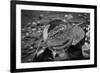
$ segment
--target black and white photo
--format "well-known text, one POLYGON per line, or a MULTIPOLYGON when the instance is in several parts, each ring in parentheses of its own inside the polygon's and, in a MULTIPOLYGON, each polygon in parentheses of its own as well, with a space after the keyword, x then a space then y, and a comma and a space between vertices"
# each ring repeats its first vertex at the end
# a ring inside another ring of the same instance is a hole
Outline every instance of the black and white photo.
POLYGON ((66 60, 64 61, 71 60, 79 60, 90 59, 90 13, 85 13, 67 12, 61 12, 47 11, 43 11, 21 10, 21 57, 22 63, 25 62, 34 62, 51 61, 61 61, 66 60))
POLYGON ((11 27, 11 34, 12 39, 11 44, 11 52, 13 56, 11 56, 12 61, 15 66, 11 64, 12 71, 18 71, 18 72, 23 70, 27 71, 31 71, 50 70, 62 69, 77 68, 96 67, 96 24, 96 6, 81 5, 67 4, 50 3, 34 2, 14 1, 12 1, 12 6, 11 27))

